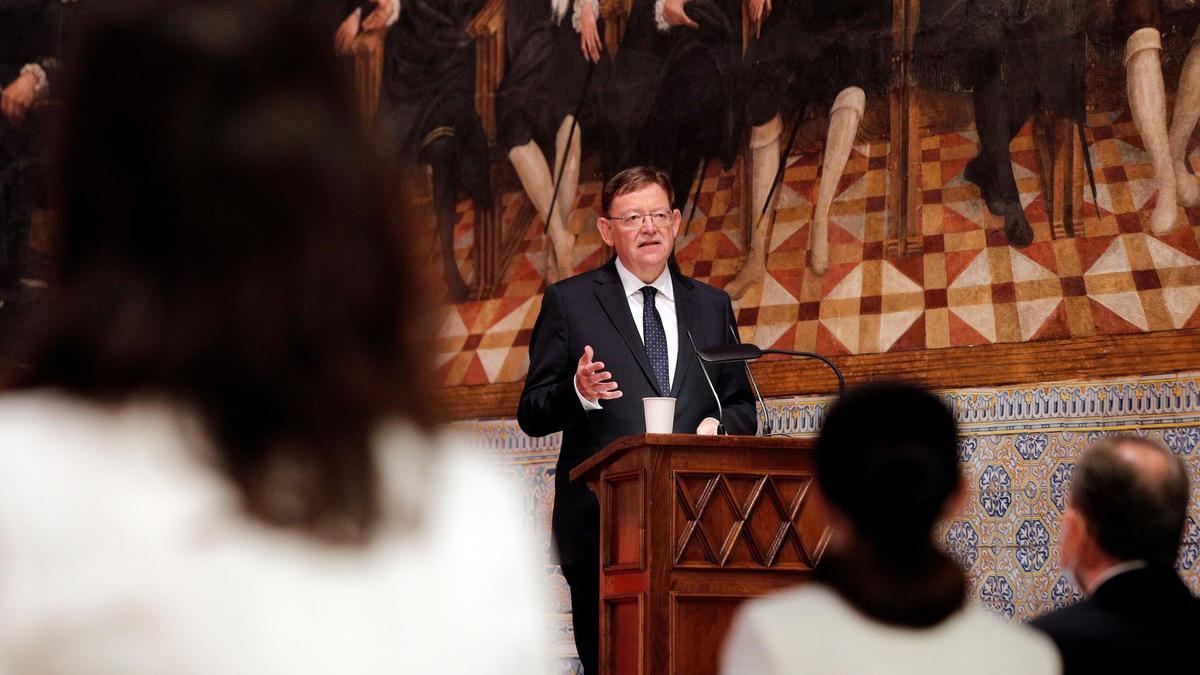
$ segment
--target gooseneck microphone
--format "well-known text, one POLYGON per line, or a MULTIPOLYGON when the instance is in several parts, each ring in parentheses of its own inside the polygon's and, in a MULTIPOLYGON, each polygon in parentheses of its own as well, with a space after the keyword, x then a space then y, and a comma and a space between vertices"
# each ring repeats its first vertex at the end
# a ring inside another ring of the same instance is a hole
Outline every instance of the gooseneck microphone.
POLYGON ((718 409, 718 424, 717 435, 727 435, 723 423, 723 410, 720 398, 714 386, 710 376, 705 366, 704 360, 700 356, 700 354, 690 330, 685 331, 691 343, 699 365, 712 393, 718 409))
POLYGON ((738 362, 747 363, 768 354, 776 354, 815 359, 824 363, 833 373, 837 377, 839 398, 844 394, 845 388, 844 377, 837 365, 824 356, 815 353, 780 349, 762 349, 752 344, 744 343, 726 344, 704 349, 696 349, 696 355, 702 362, 710 364, 722 364, 738 362))

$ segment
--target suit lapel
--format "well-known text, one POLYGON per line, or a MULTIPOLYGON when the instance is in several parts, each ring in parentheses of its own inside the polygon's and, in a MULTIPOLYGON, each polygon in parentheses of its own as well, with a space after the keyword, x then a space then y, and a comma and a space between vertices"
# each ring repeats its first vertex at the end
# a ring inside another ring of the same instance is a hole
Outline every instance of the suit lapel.
POLYGON ((679 274, 672 274, 673 287, 675 295, 676 315, 678 335, 678 351, 676 368, 671 381, 671 396, 678 397, 682 384, 691 365, 695 358, 695 350, 687 332, 696 324, 695 305, 693 298, 691 282, 679 274))
MULTIPOLYGON (((617 273, 614 259, 602 269, 604 273, 598 276, 595 292, 603 310, 626 344, 647 380, 657 392, 658 387, 645 352, 645 347, 633 320, 623 286, 617 273)), ((609 362, 604 356, 598 356, 599 360, 609 362)))

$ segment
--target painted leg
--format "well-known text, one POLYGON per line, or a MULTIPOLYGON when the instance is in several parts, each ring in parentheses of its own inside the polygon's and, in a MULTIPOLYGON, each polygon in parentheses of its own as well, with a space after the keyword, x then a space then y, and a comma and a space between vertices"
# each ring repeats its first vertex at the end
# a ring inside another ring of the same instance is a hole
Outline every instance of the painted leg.
MULTIPOLYGON (((562 175, 556 206, 563 224, 569 229, 579 180, 581 157, 581 140, 582 128, 576 125, 573 135, 570 131, 575 118, 571 115, 567 115, 561 124, 556 137, 556 167, 553 175, 557 180, 560 170, 562 175)), ((578 235, 579 231, 572 231, 573 235, 578 235)))
POLYGON ((535 142, 531 141, 523 145, 512 148, 509 152, 509 157, 524 189, 540 215, 547 224, 553 256, 547 258, 546 278, 548 282, 552 283, 572 275, 573 271, 571 261, 575 238, 566 231, 557 208, 554 213, 550 213, 550 202, 553 197, 554 182, 547 162, 543 153, 535 142))
POLYGON ((1172 119, 1169 131, 1170 148, 1176 185, 1176 197, 1179 204, 1188 207, 1200 205, 1200 187, 1195 176, 1187 169, 1186 158, 1189 141, 1200 117, 1200 27, 1194 36, 1180 76, 1172 119))
POLYGON ((996 215, 1003 210, 995 194, 992 148, 1000 142, 1003 135, 1002 129, 1007 129, 1007 106, 1000 105, 1003 100, 997 101, 999 73, 998 55, 991 55, 980 68, 972 93, 974 118, 980 143, 979 153, 968 162, 963 171, 964 179, 976 185, 989 211, 996 215))
POLYGON ((1019 201, 1009 153, 1009 145, 1012 137, 1006 88, 1001 80, 997 66, 996 71, 976 84, 974 88, 973 101, 975 120, 981 147, 979 154, 968 163, 964 170, 964 178, 978 186, 988 209, 993 215, 1004 215, 1006 202, 1019 201))
POLYGON ((812 268, 815 274, 822 275, 829 269, 828 221, 830 209, 856 137, 859 124, 865 111, 865 93, 859 87, 850 87, 840 92, 831 108, 829 128, 826 141, 825 157, 810 237, 812 268))
POLYGON ((964 171, 964 177, 978 186, 990 213, 1004 218, 1003 230, 1007 240, 1012 246, 1023 247, 1032 242, 1033 231, 1024 214, 1014 173, 1010 149, 1011 142, 1035 109, 1037 102, 1036 90, 1026 83, 1032 81, 1033 75, 1019 62, 1016 72, 1008 83, 1001 77, 999 67, 975 86, 974 110, 981 146, 980 154, 969 163, 964 171))
POLYGON ((746 257, 737 275, 726 287, 726 291, 735 299, 741 298, 752 284, 762 279, 765 273, 766 235, 771 218, 763 212, 781 160, 779 139, 782 128, 781 118, 777 115, 765 124, 754 127, 751 132, 751 195, 752 223, 746 257))
POLYGON ((454 172, 456 148, 453 136, 434 139, 425 149, 424 154, 432 166, 433 196, 437 226, 442 252, 443 277, 447 292, 447 298, 453 302, 461 302, 467 299, 469 290, 462 278, 457 263, 454 247, 454 229, 456 221, 457 185, 454 172))
POLYGON ((1156 205, 1151 217, 1151 231, 1156 234, 1164 234, 1173 227, 1177 210, 1174 173, 1167 132, 1165 91, 1160 61, 1161 43, 1159 32, 1153 28, 1143 28, 1133 33, 1126 42, 1125 63, 1127 74, 1128 98, 1133 119, 1151 160, 1158 190, 1156 205))

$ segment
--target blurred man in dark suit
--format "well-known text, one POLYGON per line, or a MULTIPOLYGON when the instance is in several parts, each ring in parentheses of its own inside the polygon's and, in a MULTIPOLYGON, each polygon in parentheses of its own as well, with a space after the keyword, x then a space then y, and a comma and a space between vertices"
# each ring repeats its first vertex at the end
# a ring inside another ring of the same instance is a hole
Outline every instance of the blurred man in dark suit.
POLYGON ((1189 488, 1184 463, 1158 442, 1135 436, 1116 436, 1103 439, 1090 448, 1077 465, 1068 507, 1062 520, 1061 565, 1073 574, 1090 597, 1075 606, 1061 609, 1034 620, 1033 625, 1050 635, 1062 653, 1065 673, 1128 672, 1151 672, 1192 660, 1191 647, 1200 631, 1200 599, 1195 598, 1173 570, 1187 511, 1189 488))

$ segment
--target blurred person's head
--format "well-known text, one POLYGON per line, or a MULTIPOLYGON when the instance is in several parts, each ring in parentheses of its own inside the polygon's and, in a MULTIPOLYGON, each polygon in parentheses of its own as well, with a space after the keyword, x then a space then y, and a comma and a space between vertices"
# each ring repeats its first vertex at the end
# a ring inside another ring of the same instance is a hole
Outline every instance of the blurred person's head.
POLYGON ((882 622, 917 627, 934 625, 958 609, 963 601, 966 586, 959 566, 935 546, 932 531, 937 521, 956 507, 962 486, 957 456, 957 426, 951 413, 936 397, 918 388, 902 384, 874 384, 852 391, 836 403, 825 420, 817 444, 817 475, 836 533, 818 574, 861 611, 882 622))
POLYGON ((268 523, 333 541, 364 541, 378 519, 378 503, 368 436, 381 420, 393 416, 417 419, 426 365, 417 344, 424 328, 420 277, 405 256, 405 234, 383 173, 371 151, 326 35, 312 32, 308 19, 259 2, 228 0, 163 0, 155 2, 108 2, 79 38, 64 100, 55 168, 62 240, 55 291, 16 385, 55 387, 103 402, 150 395, 175 400, 198 410, 219 452, 223 471, 242 493, 249 513, 268 523))
POLYGON ((1089 447, 1076 466, 1066 510, 1063 515, 1060 560, 1065 569, 1072 571, 1089 591, 1095 578, 1111 567, 1126 562, 1139 562, 1169 568, 1175 563, 1185 523, 1189 494, 1188 479, 1184 463, 1157 440, 1124 434, 1101 438, 1089 447))

